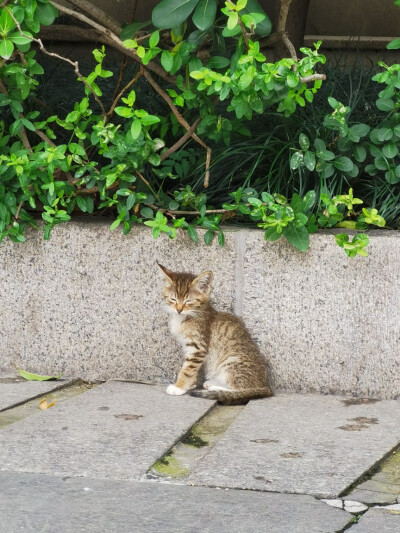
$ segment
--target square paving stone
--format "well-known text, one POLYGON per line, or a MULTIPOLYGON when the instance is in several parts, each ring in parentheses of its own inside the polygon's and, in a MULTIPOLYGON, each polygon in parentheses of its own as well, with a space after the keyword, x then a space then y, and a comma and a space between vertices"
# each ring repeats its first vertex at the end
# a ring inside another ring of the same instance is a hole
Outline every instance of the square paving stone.
POLYGON ((222 438, 211 451, 198 465, 188 480, 195 484, 294 493, 311 494, 327 498, 333 498, 339 495, 400 442, 400 402, 395 400, 349 405, 345 398, 334 396, 287 394, 279 394, 272 398, 250 402, 241 412, 222 438))

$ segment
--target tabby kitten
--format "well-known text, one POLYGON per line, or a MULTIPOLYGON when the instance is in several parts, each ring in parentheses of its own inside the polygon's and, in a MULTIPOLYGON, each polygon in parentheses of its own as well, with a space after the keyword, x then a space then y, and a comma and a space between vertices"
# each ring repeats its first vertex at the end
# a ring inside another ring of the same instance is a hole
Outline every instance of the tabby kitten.
POLYGON ((251 399, 267 397, 273 395, 267 385, 267 371, 264 360, 246 328, 240 319, 233 314, 215 311, 210 302, 210 295, 213 276, 212 272, 206 271, 197 276, 189 273, 175 273, 159 264, 165 278, 163 294, 170 316, 170 329, 172 333, 182 345, 185 355, 185 360, 175 383, 168 386, 167 393, 171 395, 182 395, 188 392, 193 396, 209 398, 227 404, 243 403, 251 399), (198 383, 199 370, 204 365, 205 376, 204 390, 194 390, 198 383))

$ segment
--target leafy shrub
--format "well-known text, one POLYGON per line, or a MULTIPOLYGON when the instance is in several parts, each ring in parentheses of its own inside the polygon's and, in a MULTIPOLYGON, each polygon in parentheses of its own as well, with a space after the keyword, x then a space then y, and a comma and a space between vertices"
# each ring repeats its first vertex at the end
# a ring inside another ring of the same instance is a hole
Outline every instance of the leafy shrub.
MULTIPOLYGON (((364 230, 369 224, 384 225, 383 219, 373 209, 355 213, 352 194, 330 197, 327 190, 318 198, 313 190, 301 196, 293 194, 290 200, 280 195, 243 186, 229 193, 235 202, 214 207, 209 200, 211 149, 208 143, 229 145, 233 139, 251 135, 251 128, 245 128, 244 120, 251 121, 255 114, 264 116, 271 113, 288 118, 312 102, 325 76, 316 72, 317 65, 326 63, 317 43, 314 50, 302 48, 303 57, 299 59, 289 46, 290 57, 270 64, 260 49, 257 35, 267 35, 271 29, 269 20, 255 0, 226 1, 220 18, 216 2, 164 0, 153 11, 153 22, 156 27, 169 27, 175 18, 166 16, 186 4, 187 11, 179 11, 183 24, 170 30, 166 42, 159 29, 143 36, 137 23, 125 27, 118 35, 106 29, 107 41, 140 64, 134 76, 122 89, 118 84, 110 108, 106 110, 101 87, 104 81, 113 77, 113 72, 104 67, 106 48, 93 50, 94 70, 86 75, 80 73, 78 62, 47 51, 37 36, 41 25, 53 24, 58 12, 49 0, 12 0, 0 10, 0 55, 3 59, 0 75, 0 105, 5 111, 0 126, 0 238, 23 242, 26 225, 36 227, 38 213, 43 221, 44 238, 48 239, 54 226, 69 219, 76 211, 91 214, 101 210, 115 215, 110 230, 121 226, 126 234, 136 222, 151 227, 155 238, 163 232, 174 238, 179 227, 197 241, 196 227, 205 227, 204 241, 209 244, 216 235, 221 246, 225 241, 220 224, 234 215, 240 221, 248 220, 263 228, 267 240, 276 240, 282 235, 301 252, 308 248, 310 234, 320 227, 341 226, 364 230), (66 115, 48 114, 35 108, 35 95, 43 69, 37 61, 33 43, 37 43, 41 51, 71 65, 82 88, 82 95, 66 115), (143 78, 168 107, 168 112, 153 114, 137 104, 137 91, 133 88, 143 78), (199 192, 190 184, 182 185, 196 158, 201 166, 205 191, 199 192), (199 158, 190 146, 177 152, 191 138, 203 148, 203 155, 199 158), (201 50, 212 39, 211 55, 202 59, 201 50), (177 174, 182 187, 171 186, 177 174), (155 72, 162 81, 152 78, 155 72), (185 20, 193 13, 192 22, 185 20)), ((322 139, 301 133, 298 148, 290 158, 291 170, 309 169, 325 179, 337 173, 351 178, 357 175, 358 165, 368 158, 370 171, 385 170, 388 183, 395 184, 397 179, 397 152, 391 138, 397 139, 397 69, 384 66, 387 70, 375 80, 387 85, 378 99, 378 108, 389 115, 377 132, 365 124, 349 126, 347 120, 349 109, 332 98, 330 103, 334 111, 324 120, 324 127, 336 135, 334 144, 328 147, 322 139), (370 145, 364 140, 370 132, 370 145)), ((358 236, 351 241, 338 235, 336 241, 350 255, 365 254, 366 237, 358 236)), ((81 16, 58 4, 59 10, 77 17, 81 16)))

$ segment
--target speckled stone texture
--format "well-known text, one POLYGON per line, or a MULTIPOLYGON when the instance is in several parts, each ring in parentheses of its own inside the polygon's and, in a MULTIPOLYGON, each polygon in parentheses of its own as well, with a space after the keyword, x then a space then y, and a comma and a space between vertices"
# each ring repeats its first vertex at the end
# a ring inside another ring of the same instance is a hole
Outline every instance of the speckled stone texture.
POLYGON ((109 382, 90 390, 79 396, 41 412, 0 429, 0 471, 7 471, 50 474, 58 476, 86 477, 106 479, 138 479, 184 435, 196 421, 207 413, 215 403, 187 396, 179 397, 166 395, 165 387, 121 382, 109 382))
POLYGON ((262 494, 250 491, 223 491, 211 488, 183 486, 143 482, 129 482, 75 478, 59 478, 47 475, 0 473, 0 515, 2 520, 1 533, 25 532, 90 533, 218 533, 328 533, 341 530, 349 521, 350 515, 342 510, 332 508, 308 496, 277 494, 262 494))
POLYGON ((155 241, 147 228, 137 227, 126 237, 118 231, 110 232, 107 223, 101 222, 75 222, 57 226, 46 243, 39 232, 28 232, 27 242, 22 244, 4 242, 0 249, 0 305, 3 312, 0 334, 0 369, 18 366, 37 373, 48 374, 61 372, 91 380, 117 377, 137 380, 166 382, 174 380, 182 361, 182 351, 170 334, 161 297, 162 279, 156 264, 156 260, 172 269, 198 272, 211 268, 215 276, 213 299, 218 309, 232 311, 242 316, 269 363, 273 389, 291 391, 337 393, 393 398, 400 397, 400 232, 370 232, 369 257, 348 258, 334 242, 334 235, 319 233, 311 236, 310 251, 299 253, 283 239, 274 243, 265 242, 262 230, 227 230, 225 247, 221 249, 215 241, 210 247, 203 243, 195 244, 185 234, 172 241, 164 235, 155 241))
POLYGON ((393 398, 400 396, 400 249, 400 232, 370 232, 369 257, 348 258, 335 242, 334 234, 312 234, 309 252, 299 253, 283 240, 272 243, 266 243, 256 231, 242 231, 244 261, 243 268, 243 301, 242 316, 269 360, 273 388, 293 391, 337 393, 393 398))
POLYGON ((347 406, 346 399, 337 396, 309 394, 279 394, 274 397, 250 402, 239 414, 227 431, 203 460, 199 462, 189 479, 193 484, 277 492, 307 494, 325 498, 336 498, 400 443, 400 400, 385 400, 374 403, 347 406))
POLYGON ((368 510, 355 525, 350 528, 351 533, 396 533, 400 531, 400 513, 396 509, 395 511, 388 509, 379 507, 375 507, 368 510))
POLYGON ((174 379, 182 363, 182 351, 170 334, 161 296, 162 276, 156 264, 156 260, 171 269, 198 272, 211 268, 215 274, 214 299, 219 309, 233 311, 235 291, 236 245, 235 233, 227 232, 223 251, 216 242, 210 246, 194 244, 189 237, 181 235, 174 241, 163 235, 155 241, 148 228, 135 227, 129 235, 123 236, 120 231, 110 232, 108 223, 76 222, 55 227, 50 240, 46 243, 39 232, 28 232, 27 242, 22 244, 3 242, 0 251, 0 307, 3 311, 0 333, 0 370, 17 366, 36 373, 47 374, 64 372, 87 379, 107 379, 115 377, 141 380, 170 381, 174 379))

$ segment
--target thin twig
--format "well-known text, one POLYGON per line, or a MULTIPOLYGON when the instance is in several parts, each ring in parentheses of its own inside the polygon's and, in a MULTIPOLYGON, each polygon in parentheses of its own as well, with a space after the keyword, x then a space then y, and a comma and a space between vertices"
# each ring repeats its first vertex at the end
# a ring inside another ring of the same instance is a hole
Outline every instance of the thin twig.
POLYGON ((20 204, 19 204, 14 218, 15 218, 16 222, 19 218, 20 212, 22 208, 23 204, 24 206, 24 201, 21 201, 20 204))
MULTIPOLYGON (((90 18, 76 11, 69 9, 53 0, 49 2, 56 7, 61 12, 69 15, 84 22, 99 31, 103 36, 105 43, 121 51, 126 55, 133 58, 136 61, 142 64, 142 61, 137 54, 136 50, 126 48, 120 38, 107 28, 90 19, 90 18)), ((166 73, 162 67, 162 66, 151 60, 146 66, 149 69, 173 85, 176 81, 174 77, 166 73)))
POLYGON ((195 130, 201 119, 201 117, 198 117, 187 132, 172 146, 164 152, 161 155, 161 161, 163 161, 168 158, 171 154, 178 150, 192 135, 195 130))
POLYGON ((50 146, 55 147, 56 147, 56 144, 51 140, 50 140, 47 136, 43 131, 36 129, 35 132, 44 142, 50 146))
MULTIPOLYGON (((151 209, 159 211, 166 214, 177 215, 201 215, 200 211, 187 211, 173 210, 161 208, 153 204, 147 204, 151 209)), ((212 210, 207 210, 203 213, 206 214, 221 214, 229 212, 233 212, 231 210, 223 209, 210 209, 212 210)))
MULTIPOLYGON (((143 74, 146 79, 154 89, 164 100, 168 105, 176 118, 181 125, 188 131, 189 131, 191 127, 185 119, 179 112, 169 96, 155 81, 150 74, 150 73, 144 70, 143 74)), ((192 138, 205 149, 207 153, 206 158, 206 166, 204 183, 204 187, 207 187, 209 183, 209 177, 210 175, 209 170, 211 158, 211 149, 193 132, 191 135, 192 138)))
POLYGON ((143 68, 140 64, 138 72, 130 82, 121 90, 115 98, 111 106, 109 111, 107 112, 106 121, 107 122, 113 113, 116 106, 119 100, 126 91, 143 75, 143 68))
POLYGON ((73 66, 75 72, 79 80, 83 82, 93 96, 100 107, 103 115, 104 117, 106 113, 102 103, 94 91, 83 77, 79 70, 79 65, 77 61, 72 61, 68 58, 61 56, 58 54, 53 52, 49 52, 44 46, 42 40, 31 36, 24 33, 20 25, 16 19, 11 11, 6 7, 5 10, 9 13, 17 27, 21 35, 38 44, 41 51, 50 57, 54 57, 58 59, 68 63, 73 66))

